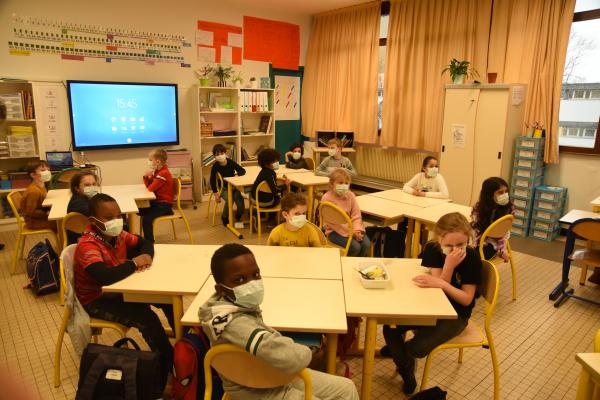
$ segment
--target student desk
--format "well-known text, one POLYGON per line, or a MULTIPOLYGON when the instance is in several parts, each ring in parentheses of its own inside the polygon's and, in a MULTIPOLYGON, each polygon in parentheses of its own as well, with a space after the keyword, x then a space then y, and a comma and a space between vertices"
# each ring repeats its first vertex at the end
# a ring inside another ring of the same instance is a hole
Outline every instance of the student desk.
POLYGON ((214 251, 220 246, 179 245, 171 244, 157 244, 155 248, 154 260, 152 266, 146 271, 139 273, 135 273, 120 281, 108 286, 103 287, 103 292, 112 293, 122 293, 125 301, 132 302, 172 304, 173 308, 175 324, 173 328, 177 340, 182 337, 182 330, 181 319, 183 312, 182 297, 186 295, 196 295, 210 274, 210 260, 214 251))
POLYGON ((313 213, 314 191, 315 187, 328 185, 329 181, 329 178, 325 176, 319 176, 312 172, 308 172, 302 173, 298 173, 287 176, 291 181, 291 182, 306 188, 307 190, 307 214, 309 219, 312 218, 313 213))
POLYGON ((575 359, 582 367, 576 397, 577 400, 588 400, 597 399, 600 392, 600 353, 577 353, 575 359))
MULTIPOLYGON (((265 323, 275 329, 284 331, 325 333, 327 337, 327 373, 335 373, 338 334, 347 333, 346 315, 344 300, 344 288, 341 280, 302 279, 267 277, 263 276, 265 295, 261 307, 265 323)), ((182 318, 181 323, 186 326, 200 326, 199 309, 215 291, 215 280, 210 276, 182 318)))
MULTIPOLYGON (((101 186, 101 192, 107 194, 116 199, 122 213, 127 214, 130 232, 138 232, 136 221, 134 216, 139 210, 139 208, 148 207, 148 202, 156 198, 153 192, 148 192, 144 184, 136 184, 132 185, 123 185, 101 186)), ((71 193, 69 189, 56 189, 49 191, 41 206, 47 207, 50 206, 49 220, 61 220, 66 216, 68 204, 71 197, 71 193)))
POLYGON ((415 206, 420 208, 424 208, 434 206, 441 204, 450 202, 450 199, 440 199, 425 197, 416 196, 406 193, 401 189, 392 189, 390 190, 376 192, 369 194, 372 196, 379 197, 385 199, 403 203, 415 206))
POLYGON ((592 211, 596 213, 600 213, 600 196, 598 197, 590 202, 590 203, 592 206, 592 211))
POLYGON ((566 214, 560 218, 559 222, 561 223, 570 225, 571 224, 578 220, 586 218, 599 219, 600 215, 596 212, 585 211, 581 210, 573 209, 566 214))
POLYGON ((441 288, 419 288, 412 281, 413 277, 425 273, 426 269, 420 266, 420 260, 414 259, 371 259, 351 257, 342 257, 342 265, 346 311, 347 316, 366 317, 366 327, 363 360, 363 370, 361 400, 368 400, 370 396, 374 363, 377 329, 377 324, 419 325, 430 326, 435 325, 438 319, 457 319, 457 314, 441 288), (354 269, 362 262, 368 262, 374 260, 383 261, 390 275, 391 281, 388 287, 383 289, 366 289, 362 287, 358 272, 354 269))

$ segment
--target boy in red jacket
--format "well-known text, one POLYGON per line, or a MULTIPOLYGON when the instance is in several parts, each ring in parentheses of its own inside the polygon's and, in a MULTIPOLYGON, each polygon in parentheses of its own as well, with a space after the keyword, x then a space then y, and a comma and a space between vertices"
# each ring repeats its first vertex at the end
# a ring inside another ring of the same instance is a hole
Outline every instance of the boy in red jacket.
POLYGON ((173 214, 172 208, 174 197, 174 193, 173 178, 166 164, 167 160, 167 154, 165 150, 161 149, 150 151, 148 159, 148 166, 150 169, 143 176, 144 183, 149 191, 154 192, 156 199, 150 202, 150 207, 140 210, 139 214, 142 220, 142 226, 144 238, 154 243, 153 221, 160 216, 169 215, 173 214))

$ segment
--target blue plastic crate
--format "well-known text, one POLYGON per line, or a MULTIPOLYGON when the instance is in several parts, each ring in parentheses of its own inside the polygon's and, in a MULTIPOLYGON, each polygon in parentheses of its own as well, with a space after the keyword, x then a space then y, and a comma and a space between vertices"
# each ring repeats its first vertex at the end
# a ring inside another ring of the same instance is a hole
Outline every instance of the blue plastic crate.
POLYGON ((536 209, 549 211, 557 213, 562 213, 565 204, 564 200, 556 202, 552 201, 548 201, 539 199, 535 199, 533 203, 533 207, 536 209))
POLYGON ((514 166, 513 169, 513 178, 515 177, 528 178, 534 178, 539 177, 544 175, 544 167, 537 168, 533 168, 514 166))
POLYGON ((518 207, 515 207, 513 214, 517 217, 523 218, 525 219, 529 219, 531 215, 531 209, 524 209, 517 206, 518 207))
POLYGON ((543 209, 535 208, 535 206, 531 214, 532 217, 538 220, 548 222, 553 222, 558 221, 561 217, 563 212, 562 208, 554 210, 543 209))
POLYGON ((538 138, 523 136, 518 136, 515 140, 516 142, 516 146, 521 148, 540 149, 544 150, 545 138, 538 138))
POLYGON ((511 198, 514 199, 518 198, 521 199, 533 199, 534 197, 534 192, 535 188, 530 188, 512 187, 511 190, 511 198))
POLYGON ((529 160, 542 160, 543 158, 543 149, 539 149, 525 148, 517 146, 515 152, 515 158, 529 160))
POLYGON ((544 230, 547 232, 552 232, 556 230, 560 230, 560 224, 559 220, 551 221, 551 222, 543 220, 538 219, 534 217, 534 218, 531 219, 530 225, 530 229, 533 229, 544 230))
POLYGON ((528 226, 530 221, 530 217, 526 217, 514 216, 513 222, 513 226, 529 227, 528 226))
POLYGON ((543 168, 544 164, 543 160, 537 160, 527 159, 515 158, 514 162, 513 167, 536 169, 543 168))
POLYGON ((513 224, 512 228, 511 229, 511 235, 516 236, 523 237, 527 237, 528 235, 528 231, 527 227, 520 226, 516 225, 513 224))
POLYGON ((563 187, 543 186, 536 187, 535 198, 541 200, 558 203, 559 202, 564 202, 566 198, 567 194, 567 188, 563 187))
POLYGON ((525 178, 517 177, 513 176, 511 183, 511 187, 514 189, 519 188, 532 189, 543 184, 543 176, 536 177, 530 178, 525 178))
POLYGON ((516 197, 512 199, 512 201, 513 205, 521 209, 530 210, 532 209, 534 200, 531 198, 527 199, 523 198, 518 198, 516 197))
POLYGON ((550 242, 557 238, 558 237, 560 233, 560 229, 557 229, 553 231, 547 231, 547 230, 530 227, 529 232, 529 237, 540 240, 544 240, 545 241, 550 242))

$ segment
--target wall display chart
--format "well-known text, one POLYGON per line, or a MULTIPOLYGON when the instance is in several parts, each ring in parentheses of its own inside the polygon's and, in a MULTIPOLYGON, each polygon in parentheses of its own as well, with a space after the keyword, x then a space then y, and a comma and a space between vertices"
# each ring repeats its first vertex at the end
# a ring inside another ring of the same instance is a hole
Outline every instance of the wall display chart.
POLYGON ((138 61, 150 65, 157 63, 170 63, 189 68, 190 64, 186 63, 182 53, 182 47, 192 47, 182 35, 150 32, 119 28, 80 24, 60 21, 51 21, 39 18, 19 16, 13 16, 13 40, 8 42, 9 54, 17 56, 26 56, 37 53, 60 55, 61 59, 83 61, 87 58, 103 59, 107 62, 118 60, 138 61))
POLYGON ((216 63, 221 63, 227 65, 242 65, 242 53, 243 43, 242 28, 236 26, 200 20, 197 23, 196 37, 197 55, 197 61, 216 63))

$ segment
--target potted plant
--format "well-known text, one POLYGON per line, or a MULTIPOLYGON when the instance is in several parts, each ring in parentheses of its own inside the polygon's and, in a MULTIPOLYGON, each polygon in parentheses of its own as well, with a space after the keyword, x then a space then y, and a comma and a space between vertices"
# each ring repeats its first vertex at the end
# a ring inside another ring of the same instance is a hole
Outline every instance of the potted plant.
POLYGON ((213 70, 213 68, 209 65, 205 65, 203 68, 195 70, 195 72, 199 80, 200 86, 210 86, 210 77, 209 79, 210 74, 213 70))
POLYGON ((225 67, 219 64, 213 71, 213 74, 217 77, 218 81, 218 86, 221 87, 226 87, 227 85, 227 81, 232 75, 233 71, 232 67, 225 67))
POLYGON ((471 77, 479 77, 478 72, 474 68, 470 68, 470 62, 465 60, 459 61, 453 57, 450 62, 442 71, 442 75, 448 71, 452 80, 454 84, 463 84, 466 78, 471 77))
POLYGON ((238 71, 238 72, 234 74, 232 78, 232 82, 234 85, 234 87, 239 88, 243 82, 244 80, 242 76, 242 72, 240 71, 238 71))
POLYGON ((251 77, 249 81, 250 85, 250 88, 258 88, 258 82, 255 77, 251 77))

